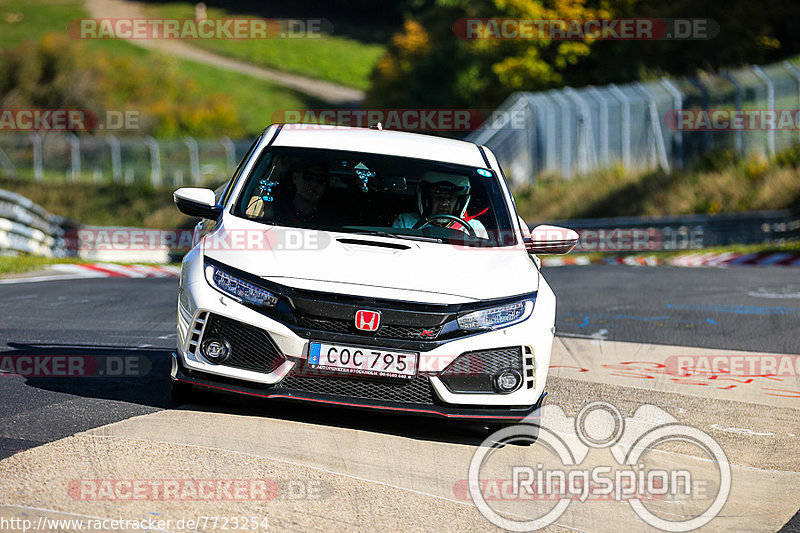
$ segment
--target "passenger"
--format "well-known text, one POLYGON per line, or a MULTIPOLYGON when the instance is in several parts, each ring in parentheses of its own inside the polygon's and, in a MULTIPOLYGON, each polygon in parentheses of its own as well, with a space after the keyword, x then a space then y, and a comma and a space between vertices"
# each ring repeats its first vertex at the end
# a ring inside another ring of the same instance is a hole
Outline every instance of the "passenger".
POLYGON ((282 201, 279 197, 273 202, 266 202, 260 195, 254 195, 248 203, 247 214, 254 217, 285 223, 312 223, 320 221, 322 200, 328 188, 330 179, 326 163, 317 161, 313 162, 301 162, 294 167, 290 174, 294 192, 291 201, 282 201))

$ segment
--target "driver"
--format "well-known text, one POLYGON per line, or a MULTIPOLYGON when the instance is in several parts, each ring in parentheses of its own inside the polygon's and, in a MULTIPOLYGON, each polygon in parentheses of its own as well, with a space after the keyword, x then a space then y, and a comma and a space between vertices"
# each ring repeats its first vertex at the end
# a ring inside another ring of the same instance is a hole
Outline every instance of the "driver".
POLYGON ((481 222, 474 218, 464 219, 470 196, 470 184, 468 176, 431 171, 424 174, 417 187, 418 212, 400 214, 393 223, 394 228, 412 228, 419 223, 423 225, 435 225, 463 231, 469 233, 463 223, 468 224, 475 232, 476 236, 482 238, 488 238, 487 231, 481 222))

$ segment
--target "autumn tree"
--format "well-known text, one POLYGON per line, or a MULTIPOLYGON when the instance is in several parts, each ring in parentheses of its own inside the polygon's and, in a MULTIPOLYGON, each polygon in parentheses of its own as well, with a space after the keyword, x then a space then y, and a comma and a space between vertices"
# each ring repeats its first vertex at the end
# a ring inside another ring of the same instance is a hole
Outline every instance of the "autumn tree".
POLYGON ((405 26, 392 39, 386 53, 374 69, 367 104, 374 107, 445 107, 494 108, 515 90, 535 91, 567 85, 622 83, 665 75, 693 75, 700 69, 715 70, 780 60, 800 53, 800 40, 796 29, 800 23, 800 11, 793 0, 672 0, 668 2, 646 0, 409 0, 405 26), (552 40, 546 32, 532 39, 460 39, 452 27, 459 19, 502 18, 506 17, 540 21, 555 20, 584 20, 602 18, 637 19, 712 19, 720 32, 708 40, 552 40))
POLYGON ((367 99, 370 106, 492 107, 514 90, 534 90, 563 85, 563 71, 589 54, 593 43, 591 39, 567 40, 552 40, 546 32, 535 39, 463 39, 453 27, 460 19, 495 18, 512 18, 542 20, 582 20, 609 17, 609 12, 603 7, 588 7, 586 0, 548 0, 544 1, 522 0, 430 0, 416 6, 400 33, 393 37, 386 54, 376 65, 367 99))

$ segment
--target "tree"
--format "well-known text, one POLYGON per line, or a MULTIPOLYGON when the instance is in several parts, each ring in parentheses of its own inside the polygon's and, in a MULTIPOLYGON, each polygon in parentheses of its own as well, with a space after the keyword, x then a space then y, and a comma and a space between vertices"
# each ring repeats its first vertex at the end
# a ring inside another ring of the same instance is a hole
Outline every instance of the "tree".
POLYGON ((392 39, 385 55, 376 66, 366 100, 369 107, 443 107, 494 108, 515 90, 535 91, 567 85, 622 83, 662 75, 693 75, 700 69, 714 70, 779 60, 800 53, 800 41, 796 29, 800 22, 800 12, 791 0, 674 0, 667 2, 651 0, 411 0, 405 25, 392 39), (606 19, 693 19, 710 18, 719 29, 719 34, 708 40, 552 40, 547 30, 537 38, 515 39, 461 39, 452 27, 460 19, 501 18, 506 17, 540 21, 606 19))
MULTIPOLYGON (((564 84, 563 72, 589 54, 593 44, 591 38, 574 40, 552 40, 546 31, 531 39, 464 38, 462 19, 505 18, 532 20, 582 20, 609 17, 609 11, 602 7, 589 7, 586 0, 480 0, 476 2, 467 0, 428 0, 418 5, 405 24, 402 32, 394 36, 385 55, 377 64, 372 77, 372 86, 367 95, 367 104, 371 106, 412 107, 493 107, 514 90, 537 90, 564 84)), ((493 35, 490 24, 482 29, 488 37, 493 35)))

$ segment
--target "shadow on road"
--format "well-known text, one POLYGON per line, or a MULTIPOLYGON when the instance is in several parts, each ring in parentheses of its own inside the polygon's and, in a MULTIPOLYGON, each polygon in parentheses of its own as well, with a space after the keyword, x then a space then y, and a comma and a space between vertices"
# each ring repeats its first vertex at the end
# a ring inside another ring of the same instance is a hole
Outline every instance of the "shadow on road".
POLYGON ((255 416, 300 422, 310 424, 367 431, 392 435, 413 439, 476 446, 482 442, 488 434, 483 424, 479 423, 397 413, 390 413, 348 409, 340 407, 280 400, 209 394, 202 403, 184 406, 184 408, 200 411, 231 414, 243 416, 255 416))
POLYGON ((201 403, 183 406, 176 405, 170 398, 170 379, 171 351, 162 349, 73 344, 7 343, 11 350, 0 353, 0 376, 3 372, 23 376, 28 386, 44 390, 83 397, 124 402, 159 409, 184 409, 289 420, 318 425, 346 428, 389 434, 415 439, 475 446, 480 444, 488 433, 484 425, 477 423, 392 413, 362 411, 324 405, 210 393, 200 395, 201 403))
POLYGON ((0 353, 0 373, 15 374, 26 378, 26 385, 49 391, 79 396, 118 401, 158 408, 168 408, 173 406, 169 397, 169 375, 171 350, 149 348, 130 348, 115 346, 68 344, 10 343, 6 345, 12 349, 0 353))

